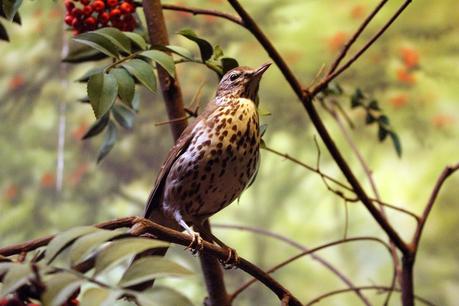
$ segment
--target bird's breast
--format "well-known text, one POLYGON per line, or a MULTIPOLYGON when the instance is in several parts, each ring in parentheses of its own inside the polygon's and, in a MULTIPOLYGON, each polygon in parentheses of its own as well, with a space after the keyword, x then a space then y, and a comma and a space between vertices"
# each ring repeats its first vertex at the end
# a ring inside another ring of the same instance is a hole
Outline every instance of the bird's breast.
POLYGON ((203 217, 212 215, 228 205, 242 193, 256 171, 259 163, 259 145, 260 141, 258 113, 256 107, 252 101, 245 99, 239 99, 233 103, 219 106, 213 114, 201 122, 197 124, 193 131, 194 135, 189 147, 177 160, 172 167, 166 182, 165 198, 170 206, 180 210, 184 216, 203 217))

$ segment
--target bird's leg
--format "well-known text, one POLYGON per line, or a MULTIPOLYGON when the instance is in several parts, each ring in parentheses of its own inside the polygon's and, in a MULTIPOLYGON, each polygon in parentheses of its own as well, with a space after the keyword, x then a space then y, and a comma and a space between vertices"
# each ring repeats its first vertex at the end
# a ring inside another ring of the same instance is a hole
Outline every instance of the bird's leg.
POLYGON ((180 219, 179 223, 192 238, 192 240, 189 245, 184 249, 186 250, 191 249, 192 254, 195 255, 202 251, 204 247, 203 244, 203 240, 198 232, 193 231, 186 223, 185 221, 181 220, 180 219))
POLYGON ((227 258, 224 260, 220 260, 225 270, 226 269, 231 269, 236 268, 239 262, 239 257, 235 249, 232 248, 228 246, 218 238, 210 232, 208 231, 203 227, 201 222, 193 222, 193 227, 195 227, 199 232, 203 234, 205 239, 207 240, 211 240, 218 245, 223 248, 227 250, 228 254, 227 258))

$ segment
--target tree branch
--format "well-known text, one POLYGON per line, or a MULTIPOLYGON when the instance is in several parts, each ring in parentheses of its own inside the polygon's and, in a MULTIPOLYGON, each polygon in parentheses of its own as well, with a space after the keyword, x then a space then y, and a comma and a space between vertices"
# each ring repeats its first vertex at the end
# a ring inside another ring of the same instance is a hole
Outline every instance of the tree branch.
MULTIPOLYGON (((157 64, 158 75, 160 80, 160 85, 163 95, 171 126, 172 131, 175 141, 177 140, 187 125, 187 120, 174 120, 178 118, 186 118, 187 115, 185 111, 183 100, 178 80, 171 77, 161 65, 157 64)), ((216 258, 204 255, 201 259, 202 268, 209 295, 210 303, 214 306, 220 305, 225 306, 228 304, 221 304, 225 301, 229 299, 225 289, 223 275, 220 264, 216 258)), ((145 15, 151 44, 164 46, 169 44, 168 34, 163 14, 161 0, 143 0, 143 6, 145 15)), ((207 229, 210 231, 210 224, 207 229)))
MULTIPOLYGON (((309 306, 317 303, 323 300, 324 299, 338 294, 350 292, 352 290, 349 288, 344 288, 346 289, 342 289, 329 292, 318 297, 305 304, 305 306, 309 306)), ((367 286, 355 287, 359 290, 368 290, 389 291, 396 291, 400 293, 401 289, 384 286, 380 286, 374 285, 372 286, 367 286)), ((426 299, 418 296, 413 297, 419 301, 425 304, 425 305, 434 306, 436 305, 426 299)))
MULTIPOLYGON (((300 83, 294 75, 284 60, 250 15, 244 9, 237 0, 227 0, 239 15, 243 21, 245 26, 254 36, 274 61, 302 103, 316 129, 325 145, 339 167, 359 198, 373 217, 378 223, 393 242, 404 254, 410 251, 407 245, 374 205, 362 187, 342 155, 325 127, 312 102, 313 98, 322 90, 325 88, 332 79, 325 78, 318 87, 315 87, 313 91, 304 90, 300 83)), ((387 28, 401 12, 401 10, 389 23, 385 25, 383 29, 387 28)), ((356 60, 356 58, 348 63, 346 69, 356 60)), ((370 43, 365 50, 371 45, 370 43)), ((360 52, 359 56, 364 52, 360 52)), ((335 72, 341 71, 341 69, 335 72)))
MULTIPOLYGON (((246 231, 270 237, 284 242, 302 251, 309 251, 309 249, 303 245, 295 241, 284 236, 271 231, 259 228, 247 226, 238 225, 218 224, 213 224, 214 229, 215 228, 232 229, 246 231)), ((350 279, 329 262, 320 256, 314 253, 310 255, 312 258, 321 264, 333 273, 345 283, 350 289, 355 288, 355 286, 350 279)), ((371 304, 366 297, 362 295, 362 293, 358 289, 354 290, 356 294, 362 301, 365 305, 370 306, 371 304)))
MULTIPOLYGON (((147 234, 149 237, 160 240, 185 246, 189 246, 193 239, 190 235, 176 231, 167 227, 162 226, 144 218, 135 216, 117 219, 101 223, 94 225, 95 227, 112 230, 118 228, 127 227, 131 228, 129 234, 133 236, 141 236, 147 234)), ((291 293, 270 276, 259 268, 245 259, 240 257, 236 266, 247 273, 256 278, 273 292, 282 300, 286 295, 290 296, 290 305, 299 306, 302 304, 291 293)), ((23 243, 0 248, 0 255, 5 256, 9 256, 25 252, 29 252, 43 246, 47 245, 56 235, 34 239, 23 243)), ((207 241, 203 241, 203 254, 209 255, 221 260, 226 260, 228 255, 227 250, 207 241)), ((85 263, 82 267, 84 266, 83 270, 88 268, 88 263, 85 263)), ((89 263, 94 263, 94 260, 90 260, 89 263)))
POLYGON ((416 230, 413 238, 412 243, 417 251, 422 233, 424 227, 441 189, 443 185, 450 175, 459 170, 459 163, 455 164, 456 165, 446 167, 442 172, 438 178, 436 182, 432 192, 426 205, 423 213, 421 217, 420 222, 416 230))
MULTIPOLYGON (((296 255, 291 257, 284 261, 278 264, 266 271, 266 273, 272 273, 283 267, 300 258, 314 253, 320 250, 341 244, 358 241, 374 241, 379 243, 383 245, 387 249, 390 255, 390 248, 388 244, 382 240, 378 238, 374 237, 355 237, 353 238, 343 239, 325 244, 302 252, 296 255)), ((239 287, 231 296, 231 300, 233 300, 241 293, 257 281, 258 279, 254 278, 239 287)))
POLYGON ((163 4, 162 7, 165 10, 179 11, 182 12, 189 13, 193 15, 204 15, 213 16, 225 19, 237 24, 243 26, 241 19, 230 14, 215 10, 205 9, 190 7, 182 5, 170 4, 163 4))

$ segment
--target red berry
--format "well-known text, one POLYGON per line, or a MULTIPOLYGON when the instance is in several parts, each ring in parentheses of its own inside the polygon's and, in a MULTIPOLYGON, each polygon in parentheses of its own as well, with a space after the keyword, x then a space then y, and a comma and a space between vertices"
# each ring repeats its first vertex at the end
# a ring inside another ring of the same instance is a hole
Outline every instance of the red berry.
POLYGON ((95 26, 97 22, 95 18, 93 17, 89 17, 85 19, 85 24, 89 26, 95 26))
POLYGON ((83 11, 84 15, 89 16, 92 14, 93 10, 93 8, 91 6, 87 5, 83 7, 83 11))
POLYGON ((121 11, 120 10, 116 8, 116 9, 111 10, 110 15, 110 19, 114 19, 118 18, 121 14, 121 11))
POLYGON ((90 2, 90 0, 80 0, 80 2, 84 5, 88 5, 90 2))
POLYGON ((105 8, 105 4, 104 2, 100 0, 96 0, 92 5, 92 7, 95 11, 100 12, 104 10, 105 8))
POLYGON ((130 4, 125 2, 120 5, 120 9, 125 13, 132 13, 134 11, 134 7, 130 4))
POLYGON ((70 11, 70 15, 76 18, 81 18, 83 16, 83 12, 82 10, 77 8, 73 8, 71 12, 70 11))
POLYGON ((107 1, 108 6, 112 7, 116 7, 114 6, 118 5, 118 0, 107 0, 106 3, 107 1))
POLYGON ((104 12, 99 14, 98 19, 101 24, 106 25, 110 19, 110 17, 108 13, 106 12, 104 12))
POLYGON ((67 11, 71 11, 75 6, 75 5, 71 0, 67 0, 64 2, 65 8, 66 6, 67 11))
POLYGON ((71 26, 75 18, 73 16, 67 15, 64 20, 67 25, 71 26))
POLYGON ((81 22, 76 18, 74 18, 71 25, 74 29, 77 29, 81 24, 81 22))

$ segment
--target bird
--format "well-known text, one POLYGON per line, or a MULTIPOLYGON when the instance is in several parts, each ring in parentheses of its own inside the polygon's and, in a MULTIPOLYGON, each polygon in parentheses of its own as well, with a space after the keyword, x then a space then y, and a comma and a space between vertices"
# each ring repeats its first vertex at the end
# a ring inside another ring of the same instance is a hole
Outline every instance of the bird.
POLYGON ((236 200, 254 180, 258 170, 260 159, 260 130, 258 108, 258 92, 261 78, 271 64, 266 63, 255 69, 244 66, 236 67, 229 71, 221 78, 214 98, 207 104, 205 108, 183 132, 169 152, 159 172, 153 189, 147 201, 144 217, 162 225, 172 228, 184 230, 193 237, 190 247, 197 253, 202 247, 202 239, 198 233, 205 234, 222 247, 228 249, 228 261, 237 259, 236 252, 203 228, 203 222, 236 200))

